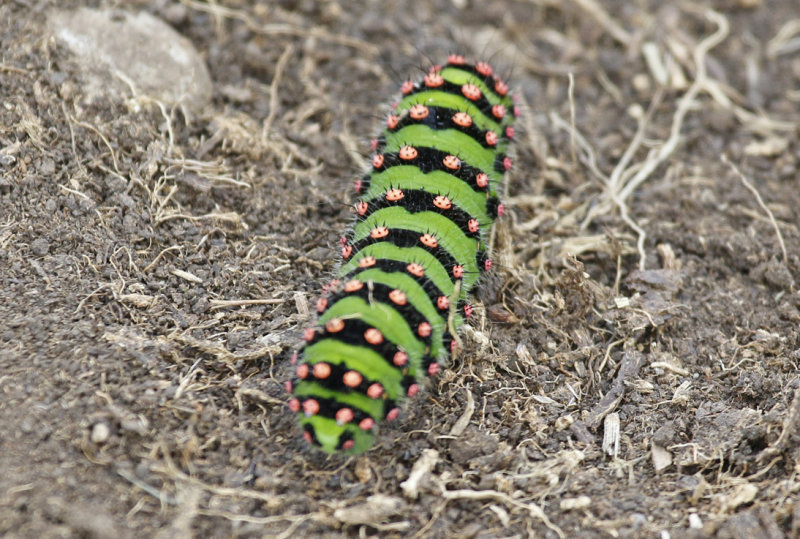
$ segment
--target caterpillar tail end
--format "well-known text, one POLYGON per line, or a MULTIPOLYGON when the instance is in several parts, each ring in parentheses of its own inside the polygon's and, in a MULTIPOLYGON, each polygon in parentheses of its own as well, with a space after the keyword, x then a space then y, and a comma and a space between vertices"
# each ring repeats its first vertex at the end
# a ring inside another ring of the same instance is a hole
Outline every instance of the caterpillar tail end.
POLYGON ((334 453, 354 456, 365 452, 371 448, 376 437, 371 430, 367 431, 363 430, 356 425, 340 425, 334 420, 318 416, 305 417, 301 411, 299 415, 305 441, 316 448, 330 454, 334 453))

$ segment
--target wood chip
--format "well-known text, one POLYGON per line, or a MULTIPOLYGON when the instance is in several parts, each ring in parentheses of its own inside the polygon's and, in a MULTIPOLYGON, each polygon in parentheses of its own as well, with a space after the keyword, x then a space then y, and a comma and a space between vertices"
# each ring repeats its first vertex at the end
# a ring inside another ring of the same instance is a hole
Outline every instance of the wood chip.
POLYGON ((429 475, 439 460, 439 455, 438 451, 431 449, 425 449, 420 457, 414 464, 410 475, 408 479, 400 484, 405 496, 412 499, 417 499, 419 492, 420 482, 429 475))
POLYGON ((124 303, 128 303, 140 308, 147 308, 153 305, 155 301, 154 297, 149 295, 136 293, 132 293, 130 294, 124 294, 119 296, 119 300, 124 303))
POLYGON ((364 502, 355 504, 348 507, 336 509, 333 514, 334 518, 345 524, 366 524, 382 530, 389 530, 400 531, 410 527, 410 522, 384 523, 389 517, 399 514, 405 507, 405 503, 401 498, 382 494, 375 494, 367 498, 364 502))
POLYGON ((584 495, 573 498, 566 498, 560 501, 560 509, 564 511, 577 510, 588 508, 592 502, 591 497, 584 495))
POLYGON ((449 432, 449 436, 457 437, 462 434, 468 425, 475 410, 475 403, 471 391, 466 388, 467 396, 467 403, 464 411, 460 418, 458 419, 449 432))
POLYGON ((620 421, 619 414, 615 412, 607 415, 604 420, 604 432, 602 446, 603 451, 609 456, 617 458, 619 454, 620 426, 620 421))
POLYGON ((171 273, 176 276, 185 279, 185 280, 199 284, 203 283, 203 280, 199 277, 191 273, 178 269, 174 269, 171 273))
POLYGON ((744 151, 745 155, 754 156, 775 157, 785 152, 789 145, 789 141, 787 138, 779 137, 769 137, 762 141, 755 141, 750 143, 745 146, 744 151))
POLYGON ((720 496, 721 505, 724 512, 732 511, 742 505, 752 502, 755 498, 759 490, 757 486, 751 483, 744 483, 734 487, 729 495, 727 494, 720 496))
POLYGON ((672 465, 672 454, 666 449, 653 442, 651 448, 652 461, 656 472, 659 473, 672 465))
POLYGON ((354 471, 355 475, 362 484, 366 484, 370 482, 373 478, 373 474, 371 468, 369 459, 364 455, 357 460, 354 471))

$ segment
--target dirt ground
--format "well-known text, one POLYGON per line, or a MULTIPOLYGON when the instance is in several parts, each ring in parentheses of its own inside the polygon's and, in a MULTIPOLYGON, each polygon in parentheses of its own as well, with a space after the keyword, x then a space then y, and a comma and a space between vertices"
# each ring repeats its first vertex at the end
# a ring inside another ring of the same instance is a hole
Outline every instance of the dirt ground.
POLYGON ((100 3, 10 0, 0 6, 0 535, 11 537, 257 537, 261 536, 510 537, 800 537, 800 335, 800 230, 800 140, 800 8, 795 0, 717 0, 710 2, 581 0, 479 1, 475 0, 214 2, 156 0, 100 3), (453 51, 491 60, 512 80, 524 112, 495 247, 496 272, 482 284, 461 353, 391 427, 384 427, 375 448, 359 458, 328 456, 307 449, 285 404, 284 380, 316 292, 335 270, 337 239, 349 221, 352 189, 382 117, 402 81, 453 51), (214 88, 210 103, 195 112, 126 94, 85 105, 80 78, 66 49, 43 32, 49 9, 84 5, 150 12, 188 38, 206 62, 214 88))

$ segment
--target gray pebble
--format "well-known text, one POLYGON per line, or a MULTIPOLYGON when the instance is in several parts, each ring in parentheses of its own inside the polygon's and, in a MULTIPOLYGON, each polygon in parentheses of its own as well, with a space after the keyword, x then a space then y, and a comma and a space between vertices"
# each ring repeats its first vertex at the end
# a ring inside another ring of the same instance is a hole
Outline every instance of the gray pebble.
POLYGON ((35 256, 43 256, 48 254, 50 246, 49 242, 44 238, 38 238, 32 242, 31 246, 31 250, 35 256))

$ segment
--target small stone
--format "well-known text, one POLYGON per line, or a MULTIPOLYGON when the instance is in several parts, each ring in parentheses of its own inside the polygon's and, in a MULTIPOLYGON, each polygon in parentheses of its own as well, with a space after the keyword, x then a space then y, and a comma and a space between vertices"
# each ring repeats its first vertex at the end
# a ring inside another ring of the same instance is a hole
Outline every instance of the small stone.
POLYGON ((98 444, 103 444, 109 439, 110 435, 110 430, 109 426, 105 423, 97 423, 93 426, 90 438, 93 443, 98 444))
POLYGON ((649 91, 651 87, 651 82, 649 76, 643 73, 639 73, 634 76, 632 82, 634 88, 640 93, 644 93, 649 91))
POLYGON ((38 238, 32 242, 31 246, 31 250, 34 255, 39 256, 43 256, 48 254, 50 246, 49 242, 44 238, 38 238))
POLYGON ((165 17, 168 22, 173 25, 177 26, 184 23, 188 17, 188 9, 183 5, 178 3, 174 3, 167 7, 165 11, 165 17))
POLYGON ((557 431, 563 431, 575 422, 574 416, 567 414, 569 415, 562 416, 556 419, 555 423, 555 427, 557 431))
MULTIPOLYGON (((190 41, 179 34, 164 21, 145 12, 132 13, 116 10, 99 10, 82 8, 75 10, 53 10, 48 14, 49 32, 72 52, 72 58, 80 72, 86 101, 92 103, 102 96, 119 101, 129 99, 132 93, 149 96, 171 105, 179 103, 192 109, 200 109, 209 102, 212 94, 211 78, 203 60, 190 41)), ((170 16, 177 20, 182 19, 179 8, 170 16)))
POLYGON ((363 484, 366 484, 372 481, 373 478, 373 474, 371 469, 370 462, 366 457, 360 457, 356 463, 354 472, 359 481, 363 484))
POLYGON ((769 284, 778 289, 789 290, 794 283, 794 280, 792 274, 785 264, 773 257, 767 264, 764 274, 764 278, 769 284))
POLYGON ((653 465, 656 472, 659 473, 671 466, 673 461, 672 454, 665 448, 655 443, 652 443, 651 452, 653 465))
POLYGON ((56 170, 56 166, 54 160, 48 157, 42 158, 39 168, 39 173, 43 176, 47 177, 48 176, 52 176, 56 170))
POLYGON ((513 317, 513 314, 504 308, 504 306, 500 304, 490 306, 487 310, 488 316, 492 321, 504 323, 511 321, 513 317))

